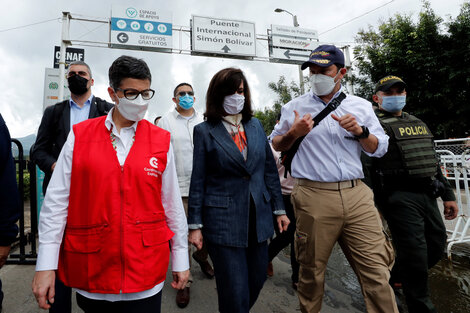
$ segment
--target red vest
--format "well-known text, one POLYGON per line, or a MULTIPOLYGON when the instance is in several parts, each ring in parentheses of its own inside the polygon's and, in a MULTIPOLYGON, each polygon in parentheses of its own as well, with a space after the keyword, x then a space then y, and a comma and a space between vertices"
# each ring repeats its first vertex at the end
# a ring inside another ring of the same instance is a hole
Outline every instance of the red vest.
POLYGON ((110 133, 105 126, 105 116, 85 121, 74 126, 75 142, 74 146, 69 204, 67 221, 59 258, 58 277, 68 286, 96 293, 108 293, 112 294, 138 292, 152 288, 165 279, 169 261, 169 241, 173 235, 166 222, 165 214, 161 199, 162 174, 166 166, 171 134, 143 120, 139 122, 135 134, 135 140, 123 166, 120 165, 110 137, 110 133))

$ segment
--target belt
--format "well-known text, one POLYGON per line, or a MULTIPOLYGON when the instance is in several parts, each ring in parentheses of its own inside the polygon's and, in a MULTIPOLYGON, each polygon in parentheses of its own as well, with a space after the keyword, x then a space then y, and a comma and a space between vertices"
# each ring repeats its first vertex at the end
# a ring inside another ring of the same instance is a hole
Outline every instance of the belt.
POLYGON ((361 181, 360 179, 349 180, 336 182, 325 182, 313 181, 306 179, 296 179, 296 183, 301 186, 313 187, 315 188, 333 190, 339 190, 343 189, 352 188, 358 185, 361 181))

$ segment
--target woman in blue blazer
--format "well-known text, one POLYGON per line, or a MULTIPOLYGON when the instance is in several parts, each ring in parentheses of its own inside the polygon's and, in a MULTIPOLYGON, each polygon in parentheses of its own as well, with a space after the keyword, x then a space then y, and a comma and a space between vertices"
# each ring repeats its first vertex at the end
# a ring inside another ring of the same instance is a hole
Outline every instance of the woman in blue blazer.
POLYGON ((209 254, 214 265, 220 312, 248 312, 255 302, 266 279, 266 270, 268 262, 267 240, 273 235, 272 214, 277 215, 277 221, 280 232, 287 230, 289 221, 285 214, 277 169, 261 123, 252 116, 250 92, 247 80, 240 69, 228 68, 220 71, 212 78, 206 96, 206 121, 194 127, 194 143, 193 166, 189 196, 188 221, 190 230, 189 239, 199 250, 202 246, 202 237, 207 242, 209 254))

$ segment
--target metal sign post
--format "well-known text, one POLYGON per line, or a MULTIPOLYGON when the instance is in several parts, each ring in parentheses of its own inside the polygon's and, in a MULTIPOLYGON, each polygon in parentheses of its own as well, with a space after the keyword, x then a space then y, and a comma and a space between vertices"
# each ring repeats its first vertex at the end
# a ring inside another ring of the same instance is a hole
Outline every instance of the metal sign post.
POLYGON ((71 17, 69 12, 63 12, 62 22, 62 37, 60 50, 59 71, 59 90, 58 101, 62 101, 64 98, 64 88, 62 87, 65 83, 65 62, 66 50, 67 46, 71 44, 69 37, 69 33, 70 19, 71 17))

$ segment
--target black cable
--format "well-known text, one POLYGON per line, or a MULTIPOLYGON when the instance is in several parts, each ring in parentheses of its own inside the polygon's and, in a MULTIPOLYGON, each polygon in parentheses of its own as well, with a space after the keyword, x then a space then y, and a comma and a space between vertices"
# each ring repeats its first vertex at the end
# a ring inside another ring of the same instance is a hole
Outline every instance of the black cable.
POLYGON ((364 14, 357 16, 341 24, 327 30, 319 34, 320 35, 324 34, 328 32, 344 25, 352 21, 364 16, 381 8, 395 1, 396 0, 393 0, 380 6, 376 8, 364 13, 364 14))
POLYGON ((23 28, 40 24, 56 20, 58 20, 61 18, 53 18, 55 19, 51 19, 34 23, 20 26, 15 27, 7 29, 0 30, 0 33, 12 30, 23 28))

